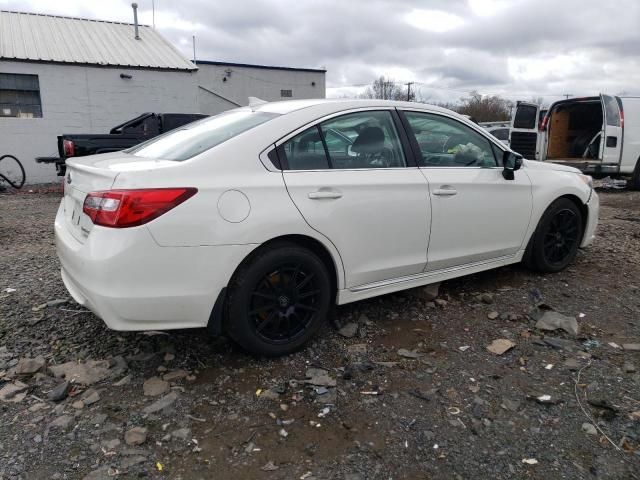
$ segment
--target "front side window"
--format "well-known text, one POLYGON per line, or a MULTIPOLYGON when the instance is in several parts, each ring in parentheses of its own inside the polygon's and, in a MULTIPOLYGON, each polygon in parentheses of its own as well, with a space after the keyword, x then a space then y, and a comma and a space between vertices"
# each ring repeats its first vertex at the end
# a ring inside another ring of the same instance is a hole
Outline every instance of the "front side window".
POLYGON ((337 169, 360 169, 406 167, 406 160, 391 112, 387 111, 367 111, 343 115, 326 121, 308 129, 289 140, 282 147, 290 170, 337 169))
POLYGON ((420 149, 421 156, 417 159, 419 166, 434 167, 496 167, 497 163, 489 140, 461 122, 439 115, 427 113, 405 112, 406 117, 420 149))
POLYGON ((280 115, 275 113, 245 110, 234 110, 195 122, 173 130, 127 150, 125 152, 144 158, 184 161, 216 146, 248 130, 280 115))
POLYGON ((0 73, 0 117, 8 117, 31 118, 42 117, 42 110, 38 75, 0 73))

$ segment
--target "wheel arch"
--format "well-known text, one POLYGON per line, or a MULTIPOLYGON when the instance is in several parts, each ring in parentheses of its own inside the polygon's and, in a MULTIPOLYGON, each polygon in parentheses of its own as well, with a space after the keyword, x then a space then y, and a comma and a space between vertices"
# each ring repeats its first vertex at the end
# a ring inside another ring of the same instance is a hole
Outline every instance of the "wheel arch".
MULTIPOLYGON (((231 283, 238 270, 261 252, 279 243, 292 243, 307 249, 311 251, 318 256, 328 270, 332 283, 332 289, 337 298, 337 290, 343 286, 344 271, 341 259, 338 252, 317 239, 308 235, 300 234, 288 234, 274 237, 262 243, 253 250, 237 265, 229 279, 229 283, 231 283)), ((227 286, 220 291, 208 320, 207 328, 212 335, 217 336, 223 333, 223 324, 227 291, 227 286)))

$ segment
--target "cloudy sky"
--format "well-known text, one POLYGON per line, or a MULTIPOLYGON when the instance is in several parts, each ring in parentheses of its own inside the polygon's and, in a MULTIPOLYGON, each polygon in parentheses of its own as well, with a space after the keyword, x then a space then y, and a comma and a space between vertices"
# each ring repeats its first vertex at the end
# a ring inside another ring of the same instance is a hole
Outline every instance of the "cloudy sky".
MULTIPOLYGON (((192 54, 191 37, 196 34, 197 56, 201 59, 327 69, 327 96, 350 96, 358 93, 377 76, 385 75, 399 82, 414 81, 424 99, 436 101, 454 101, 473 89, 485 94, 499 94, 515 100, 541 97, 550 102, 563 94, 586 95, 601 92, 640 94, 640 0, 387 0, 240 0, 235 2, 212 0, 155 0, 155 26, 189 58, 192 54)), ((130 0, 0 0, 0 9, 46 13, 132 22, 130 0)), ((152 0, 138 0, 141 23, 152 24, 152 0)))

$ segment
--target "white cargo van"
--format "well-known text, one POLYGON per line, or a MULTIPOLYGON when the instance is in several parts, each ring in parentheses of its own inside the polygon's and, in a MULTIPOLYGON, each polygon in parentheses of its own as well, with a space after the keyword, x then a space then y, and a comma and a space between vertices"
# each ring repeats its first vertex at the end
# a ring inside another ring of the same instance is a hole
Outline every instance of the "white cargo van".
POLYGON ((631 184, 633 188, 640 189, 640 97, 618 96, 603 94, 595 97, 573 98, 559 101, 552 104, 544 117, 540 121, 540 107, 534 103, 518 102, 512 118, 510 141, 511 148, 527 158, 569 165, 595 176, 632 176, 631 184))

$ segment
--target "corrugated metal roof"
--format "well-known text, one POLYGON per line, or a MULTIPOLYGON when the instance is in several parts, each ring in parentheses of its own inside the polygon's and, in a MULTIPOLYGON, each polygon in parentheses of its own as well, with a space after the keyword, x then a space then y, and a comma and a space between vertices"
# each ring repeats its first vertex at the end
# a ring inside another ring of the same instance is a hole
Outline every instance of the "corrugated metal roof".
POLYGON ((146 25, 139 25, 139 41, 134 38, 134 24, 9 11, 0 11, 0 59, 67 63, 91 65, 165 69, 194 70, 198 68, 187 59, 154 29, 146 25))

